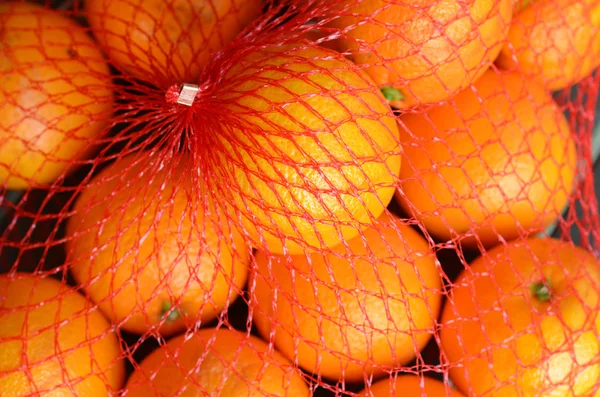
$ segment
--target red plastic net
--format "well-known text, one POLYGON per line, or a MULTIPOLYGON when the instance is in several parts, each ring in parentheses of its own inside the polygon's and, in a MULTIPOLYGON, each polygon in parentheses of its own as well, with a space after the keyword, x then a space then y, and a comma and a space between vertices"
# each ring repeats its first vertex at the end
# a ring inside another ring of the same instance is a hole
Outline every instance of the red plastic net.
POLYGON ((600 0, 89 0, 1 1, 0 7, 0 397, 43 396, 207 396, 600 397, 600 221, 595 189, 595 143, 600 55, 600 0))

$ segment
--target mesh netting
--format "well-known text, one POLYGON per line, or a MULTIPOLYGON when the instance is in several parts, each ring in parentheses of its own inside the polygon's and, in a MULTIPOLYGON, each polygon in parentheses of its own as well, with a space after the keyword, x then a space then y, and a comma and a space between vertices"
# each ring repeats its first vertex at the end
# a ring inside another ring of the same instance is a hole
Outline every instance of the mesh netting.
POLYGON ((0 396, 213 396, 600 397, 600 223, 595 188, 597 106, 600 56, 600 0, 46 0, 26 1, 0 1, 0 396))

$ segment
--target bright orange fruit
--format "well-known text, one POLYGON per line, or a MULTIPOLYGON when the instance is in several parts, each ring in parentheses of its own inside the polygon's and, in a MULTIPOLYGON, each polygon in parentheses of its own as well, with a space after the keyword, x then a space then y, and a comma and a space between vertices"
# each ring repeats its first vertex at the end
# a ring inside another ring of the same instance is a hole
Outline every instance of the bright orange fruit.
POLYGON ((405 0, 399 1, 379 0, 343 1, 344 6, 352 4, 349 8, 344 8, 339 17, 333 19, 332 25, 345 30, 340 40, 343 51, 350 51, 355 62, 366 67, 366 71, 383 90, 393 107, 405 108, 421 104, 430 104, 446 100, 477 80, 497 57, 508 34, 512 14, 513 0, 405 0))
POLYGON ((136 78, 151 81, 158 77, 183 83, 197 84, 200 73, 208 63, 212 54, 220 50, 234 40, 236 36, 262 12, 263 0, 85 0, 86 15, 96 38, 117 66, 136 78))
POLYGON ((222 187, 222 199, 229 202, 240 217, 254 247, 276 253, 301 254, 308 248, 329 249, 355 236, 381 214, 393 197, 401 160, 397 123, 378 88, 366 74, 339 53, 306 43, 302 44, 257 50, 245 56, 224 76, 222 85, 214 95, 228 118, 223 118, 222 127, 211 136, 210 131, 203 132, 218 150, 207 151, 205 157, 217 165, 214 170, 222 187))
POLYGON ((368 387, 359 394, 359 396, 370 397, 464 397, 461 393, 447 385, 437 380, 432 378, 413 375, 402 375, 393 380, 387 379, 381 380, 368 387))
POLYGON ((600 262, 590 253, 567 242, 548 238, 521 240, 496 247, 474 261, 456 280, 442 314, 441 339, 443 351, 448 360, 450 377, 460 390, 473 396, 510 397, 557 396, 584 397, 597 391, 600 379, 600 262))
POLYGON ((128 397, 166 396, 201 397, 208 396, 239 397, 307 397, 311 395, 307 386, 297 369, 279 353, 270 349, 268 344, 254 336, 222 328, 218 329, 208 328, 186 335, 181 335, 167 342, 165 346, 160 347, 144 360, 130 378, 126 387, 128 397))
POLYGON ((418 233, 395 217, 384 214, 373 227, 367 228, 360 236, 348 241, 348 250, 341 246, 331 250, 286 257, 256 252, 256 268, 248 285, 255 285, 252 305, 254 324, 266 340, 273 331, 275 345, 281 352, 304 369, 330 379, 344 379, 352 382, 361 381, 370 374, 381 375, 384 370, 405 364, 414 358, 430 339, 441 304, 441 279, 435 263, 435 256, 425 239, 418 233))
POLYGON ((0 395, 4 397, 54 396, 67 397, 75 396, 104 397, 116 395, 124 382, 125 368, 119 342, 109 323, 95 306, 71 287, 54 279, 26 273, 17 273, 10 275, 0 275, 0 395))
POLYGON ((0 8, 0 188, 19 189, 48 186, 75 168, 77 161, 86 155, 95 138, 103 133, 112 114, 113 104, 112 82, 108 65, 101 51, 80 25, 57 12, 26 2, 4 2, 0 8))
POLYGON ((156 329, 163 335, 174 334, 199 321, 204 323, 216 317, 237 297, 247 278, 248 270, 249 250, 242 236, 227 217, 215 204, 192 176, 194 171, 187 158, 170 159, 171 166, 165 166, 159 157, 153 157, 147 154, 140 159, 132 155, 121 159, 99 173, 85 188, 77 200, 67 226, 67 252, 72 273, 77 281, 110 319, 124 329, 137 334, 156 329))
POLYGON ((540 232, 558 217, 574 189, 576 170, 576 148, 567 120, 550 95, 540 84, 515 73, 498 73, 490 69, 474 86, 461 92, 450 103, 437 107, 426 113, 407 114, 400 119, 405 128, 402 135, 404 154, 398 197, 403 208, 424 223, 428 231, 442 240, 457 239, 464 244, 472 246, 479 242, 490 247, 502 239, 509 240, 525 234, 540 232))
POLYGON ((506 69, 516 70, 541 81, 548 90, 560 90, 578 82, 600 65, 600 1, 596 0, 533 0, 514 17, 508 37, 509 41, 503 48, 497 61, 498 65, 506 69))

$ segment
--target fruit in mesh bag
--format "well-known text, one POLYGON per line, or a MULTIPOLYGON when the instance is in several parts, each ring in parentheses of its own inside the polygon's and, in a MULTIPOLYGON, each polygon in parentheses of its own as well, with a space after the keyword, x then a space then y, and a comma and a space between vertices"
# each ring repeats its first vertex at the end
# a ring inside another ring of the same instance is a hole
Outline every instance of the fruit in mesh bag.
POLYGON ((314 45, 299 44, 256 50, 242 58, 225 76, 218 96, 223 108, 228 109, 229 130, 224 128, 218 132, 221 166, 216 170, 227 189, 224 193, 236 209, 255 247, 277 253, 299 254, 310 248, 327 249, 355 236, 382 213, 392 198, 401 160, 397 123, 379 90, 368 76, 340 54, 314 45))
POLYGON ((240 233, 231 226, 226 216, 205 193, 196 179, 192 178, 188 159, 168 159, 173 166, 167 166, 158 158, 147 155, 140 159, 131 155, 116 162, 98 174, 85 188, 74 205, 73 214, 67 224, 67 253, 73 275, 77 281, 111 320, 129 332, 142 333, 155 328, 164 336, 181 331, 197 321, 210 321, 223 311, 236 297, 247 279, 249 251, 240 233))
POLYGON ((15 273, 0 276, 0 395, 13 397, 38 396, 84 396, 95 397, 115 395, 121 387, 125 377, 125 367, 122 360, 119 342, 109 323, 100 311, 70 286, 53 279, 32 274, 15 273))
POLYGON ((49 185, 69 171, 77 159, 85 155, 92 143, 103 131, 112 112, 113 96, 109 67, 100 50, 83 28, 74 21, 55 12, 27 2, 5 2, 0 5, 0 104, 0 185, 10 189, 23 189, 49 185))
POLYGON ((505 44, 496 63, 503 68, 514 70, 515 68, 531 77, 542 81, 548 90, 560 90, 578 82, 600 65, 600 0, 539 0, 530 2, 513 19, 508 37, 509 42, 505 44))
POLYGON ((395 217, 384 214, 374 226, 365 230, 364 234, 348 242, 348 250, 341 246, 326 252, 317 252, 303 256, 272 256, 259 251, 256 255, 256 270, 251 273, 250 285, 255 285, 252 307, 254 324, 265 339, 274 331, 274 346, 304 369, 329 379, 344 379, 348 381, 361 381, 369 374, 380 375, 386 370, 405 364, 414 358, 430 339, 441 305, 441 282, 434 255, 425 239, 414 230, 395 217))
POLYGON ((342 49, 350 51, 355 62, 365 66, 368 73, 382 89, 392 106, 399 108, 407 108, 415 105, 436 103, 448 99, 478 79, 498 55, 509 30, 513 4, 512 0, 473 0, 469 1, 453 0, 393 0, 369 0, 349 1, 345 0, 340 9, 340 16, 332 20, 332 25, 345 30, 340 40, 342 49))
POLYGON ((175 396, 198 397, 202 396, 253 397, 265 396, 280 397, 298 397, 309 396, 310 392, 299 371, 290 362, 277 352, 270 349, 268 344, 254 336, 236 331, 208 328, 186 335, 177 336, 155 351, 142 362, 129 379, 126 387, 127 395, 132 397, 163 396, 175 396))
POLYGON ((398 197, 404 209, 424 223, 428 231, 443 240, 458 238, 464 244, 474 246, 478 241, 487 246, 492 246, 502 239, 509 240, 522 235, 542 230, 558 217, 573 190, 576 170, 576 147, 565 117, 542 86, 515 73, 498 73, 489 69, 474 86, 461 92, 449 103, 435 108, 425 114, 407 114, 400 119, 404 127, 401 135, 405 154, 398 197))
POLYGON ((440 381, 432 378, 413 375, 402 375, 397 377, 393 382, 388 379, 381 380, 368 387, 359 394, 359 396, 370 397, 464 397, 461 393, 440 381))
POLYGON ((208 64, 212 54, 222 49, 235 39, 237 35, 261 13, 264 0, 85 0, 86 15, 96 38, 100 42, 112 61, 121 69, 136 78, 152 81, 157 78, 193 83, 197 83, 202 70, 208 64))
POLYGON ((457 279, 442 314, 441 339, 443 351, 449 362, 451 379, 460 390, 470 395, 495 397, 572 396, 587 396, 597 391, 600 380, 600 342, 598 336, 600 332, 600 262, 590 253, 567 242, 549 238, 533 238, 526 241, 520 240, 496 247, 474 261, 457 279))

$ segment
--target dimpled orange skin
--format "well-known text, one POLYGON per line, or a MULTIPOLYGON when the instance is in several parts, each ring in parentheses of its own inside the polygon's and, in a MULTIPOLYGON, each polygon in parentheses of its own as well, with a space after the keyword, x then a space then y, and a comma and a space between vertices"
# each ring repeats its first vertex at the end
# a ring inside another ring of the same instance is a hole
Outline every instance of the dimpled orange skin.
POLYGON ((400 119, 403 124, 402 142, 405 150, 399 190, 397 196, 403 208, 422 222, 431 234, 444 241, 457 238, 466 246, 475 246, 478 240, 488 247, 500 242, 499 235, 506 240, 542 230, 558 217, 574 188, 574 178, 576 171, 576 148, 565 117, 541 85, 516 73, 498 74, 490 69, 474 86, 475 90, 467 89, 456 96, 451 104, 438 107, 425 114, 408 114, 400 119))
POLYGON ((270 349, 267 343, 254 336, 222 328, 218 329, 208 328, 196 332, 188 336, 182 335, 173 338, 142 361, 139 368, 132 374, 125 388, 128 392, 127 396, 136 397, 163 396, 200 397, 206 396, 241 397, 277 396, 286 397, 307 397, 311 395, 307 386, 297 369, 279 353, 270 349))
POLYGON ((340 13, 345 16, 334 19, 332 25, 339 28, 353 27, 340 39, 342 51, 350 51, 355 62, 365 66, 368 73, 380 87, 390 86, 400 90, 405 99, 391 102, 395 108, 407 108, 417 105, 437 103, 446 100, 477 80, 496 58, 507 36, 511 20, 513 0, 417 0, 394 2, 387 0, 368 0, 359 2, 340 13))
POLYGON ((221 166, 214 172, 221 173, 221 184, 229 186, 223 193, 233 203, 255 248, 277 253, 301 254, 308 248, 327 249, 355 236, 381 214, 392 198, 401 162, 398 127, 389 107, 377 87, 367 75, 340 54, 308 43, 291 46, 282 46, 253 52, 242 59, 226 75, 220 92, 216 95, 239 127, 219 132, 221 166))
POLYGON ((143 161, 130 156, 119 160, 98 174, 77 199, 67 226, 67 251, 73 275, 77 281, 111 320, 131 332, 140 334, 156 328, 164 337, 179 332, 197 321, 205 322, 213 319, 234 301, 247 278, 248 270, 249 250, 243 238, 222 212, 218 212, 210 198, 208 207, 196 197, 206 197, 203 191, 191 189, 190 164, 182 159, 177 166, 159 169, 160 163, 147 156, 143 161))
POLYGON ((370 397, 466 397, 459 392, 453 389, 449 386, 435 379, 413 375, 401 375, 396 378, 396 380, 384 379, 375 383, 358 394, 359 396, 370 397))
POLYGON ((441 347, 449 362, 450 376, 458 389, 470 395, 496 397, 531 397, 535 396, 574 397, 593 395, 600 381, 600 344, 598 337, 600 330, 600 263, 587 251, 558 240, 546 238, 514 241, 507 246, 498 246, 473 262, 456 281, 443 311, 441 330, 441 347), (544 301, 537 298, 531 287, 543 280, 550 284, 550 300, 544 301))
POLYGON ((112 61, 121 69, 134 77, 154 82, 157 77, 165 78, 171 82, 198 84, 198 79, 203 68, 207 65, 212 54, 222 49, 234 40, 236 36, 262 12, 263 0, 85 0, 86 15, 96 38, 100 42, 112 61))
POLYGON ((121 387, 125 378, 125 368, 118 339, 99 310, 71 287, 56 280, 31 274, 17 273, 13 276, 0 275, 0 371, 0 395, 8 397, 45 396, 67 396, 106 397, 115 395, 121 387))
POLYGON ((113 95, 109 67, 99 48, 80 25, 56 12, 25 2, 4 2, 0 7, 0 105, 0 188, 19 189, 47 186, 74 169, 76 162, 88 153, 87 149, 104 130, 113 110, 113 95))
POLYGON ((600 64, 600 0, 537 0, 523 9, 513 19, 508 37, 510 41, 505 44, 497 60, 497 64, 502 68, 521 71, 531 78, 539 79, 547 89, 554 91, 566 88, 591 74, 600 64))
POLYGON ((260 251, 256 253, 256 271, 251 272, 250 286, 256 285, 252 293, 253 321, 262 336, 268 340, 273 330, 275 345, 280 351, 306 371, 317 374, 331 380, 362 381, 369 373, 379 377, 384 371, 405 364, 414 358, 430 339, 441 305, 441 282, 432 251, 422 236, 395 217, 384 214, 379 218, 380 224, 364 231, 365 245, 360 236, 348 242, 351 252, 340 246, 330 253, 311 253, 309 262, 305 256, 293 256, 290 263, 282 256, 268 256, 260 251), (343 259, 335 255, 344 255, 349 259, 343 259))

